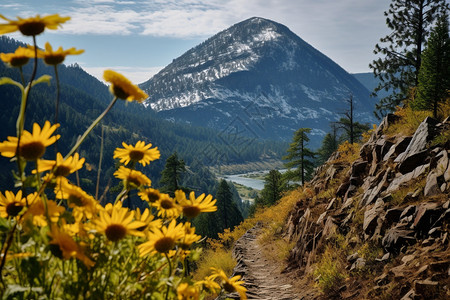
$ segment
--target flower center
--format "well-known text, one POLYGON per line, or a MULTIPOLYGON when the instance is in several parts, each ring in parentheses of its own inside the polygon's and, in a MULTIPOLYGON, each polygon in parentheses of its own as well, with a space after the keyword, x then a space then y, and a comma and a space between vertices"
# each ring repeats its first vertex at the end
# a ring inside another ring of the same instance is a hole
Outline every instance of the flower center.
POLYGON ((160 252, 161 253, 165 253, 169 251, 175 246, 175 242, 173 238, 169 237, 165 237, 161 238, 157 241, 156 241, 154 246, 156 251, 160 252))
POLYGON ((13 203, 9 203, 6 207, 6 211, 8 215, 9 216, 14 217, 18 215, 21 211, 23 208, 23 206, 16 202, 11 202, 13 203))
POLYGON ((169 200, 162 200, 161 203, 161 207, 164 209, 170 209, 174 207, 173 202, 169 200))
POLYGON ((35 141, 37 142, 26 143, 28 144, 23 144, 20 148, 20 155, 24 158, 29 161, 33 161, 43 156, 45 152, 45 146, 41 143, 43 142, 35 141))
POLYGON ((128 182, 134 184, 134 185, 139 187, 141 184, 141 183, 137 177, 129 176, 127 179, 128 182))
POLYGON ((84 200, 83 202, 83 198, 76 195, 70 194, 67 200, 69 204, 73 204, 77 206, 84 206, 85 202, 84 200))
POLYGON ((28 57, 15 57, 11 59, 10 64, 13 67, 19 67, 24 65, 28 63, 29 59, 28 57))
POLYGON ((154 203, 155 201, 159 200, 159 196, 160 197, 158 193, 154 192, 147 192, 147 196, 149 200, 150 203, 154 203))
POLYGON ((44 57, 44 62, 48 65, 57 65, 63 62, 65 58, 65 55, 59 54, 53 54, 44 57))
POLYGON ((55 175, 56 177, 60 176, 65 177, 70 174, 71 169, 69 168, 71 167, 65 166, 59 166, 56 168, 55 175))
POLYGON ((122 88, 113 84, 112 87, 112 91, 115 96, 121 99, 127 99, 129 96, 129 94, 125 92, 122 88))
POLYGON ((125 227, 123 225, 119 224, 112 224, 108 226, 107 227, 105 231, 106 237, 111 241, 115 242, 120 240, 125 237, 127 231, 125 227))
POLYGON ((190 218, 194 218, 199 215, 201 211, 200 210, 197 206, 187 206, 183 207, 183 213, 186 217, 190 218))
POLYGON ((231 284, 229 282, 225 282, 223 285, 223 289, 224 288, 226 292, 231 293, 236 291, 235 287, 231 284))
POLYGON ((39 34, 43 32, 45 28, 45 23, 36 21, 31 21, 19 25, 18 27, 20 32, 25 35, 28 36, 34 36, 39 34))
POLYGON ((142 151, 136 150, 131 150, 129 154, 130 159, 133 161, 139 161, 144 157, 144 153, 142 151))

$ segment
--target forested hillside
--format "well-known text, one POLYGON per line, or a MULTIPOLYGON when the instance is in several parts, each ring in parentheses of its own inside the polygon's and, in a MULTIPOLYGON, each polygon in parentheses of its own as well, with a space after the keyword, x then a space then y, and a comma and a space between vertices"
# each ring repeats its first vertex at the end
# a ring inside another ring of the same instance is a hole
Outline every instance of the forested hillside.
MULTIPOLYGON (((103 126, 103 159, 100 180, 101 192, 108 186, 113 187, 119 182, 109 182, 115 169, 115 163, 112 158, 114 149, 121 146, 122 141, 132 145, 139 140, 150 142, 161 150, 161 159, 153 162, 149 172, 153 183, 156 187, 166 159, 176 151, 190 168, 183 180, 184 184, 198 189, 203 192, 213 192, 215 184, 214 178, 208 179, 205 175, 214 176, 202 168, 212 165, 234 163, 242 163, 280 157, 285 148, 285 144, 259 141, 219 132, 205 128, 179 124, 160 119, 151 111, 136 103, 126 103, 122 101, 118 103, 82 145, 79 152, 81 156, 86 158, 89 167, 80 171, 80 177, 85 178, 82 187, 92 193, 95 189, 102 133, 103 126), (203 176, 201 180, 194 178, 200 174, 203 176)), ((66 153, 92 121, 104 110, 111 99, 108 87, 75 64, 70 66, 59 65, 58 70, 61 82, 61 100, 58 120, 61 124, 59 131, 62 137, 58 144, 58 152, 66 153)), ((41 123, 46 119, 53 121, 56 91, 54 78, 49 86, 39 84, 32 89, 28 110, 33 113, 27 116, 25 128, 30 128, 33 122, 41 123)), ((15 133, 15 125, 20 103, 10 100, 19 99, 20 93, 19 89, 10 85, 2 85, 0 89, 0 100, 3 104, 0 116, 6 125, 0 129, 0 137, 3 139, 15 133)), ((13 52, 21 43, 6 37, 0 37, 0 52, 13 52)), ((8 76, 20 82, 19 71, 0 64, 0 77, 8 76)), ((7 172, 0 172, 0 187, 5 188, 13 185, 12 180, 7 172)), ((54 77, 54 70, 40 62, 38 68, 38 75, 48 74, 54 77)), ((0 169, 5 170, 11 163, 4 157, 0 162, 0 169)), ((31 75, 31 63, 24 68, 25 78, 31 75)))

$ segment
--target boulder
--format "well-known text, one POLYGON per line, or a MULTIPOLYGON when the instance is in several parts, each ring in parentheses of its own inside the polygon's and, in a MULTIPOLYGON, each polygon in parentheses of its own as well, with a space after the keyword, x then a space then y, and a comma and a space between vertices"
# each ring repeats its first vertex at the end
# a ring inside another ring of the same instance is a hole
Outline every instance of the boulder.
POLYGON ((406 157, 399 163, 398 167, 398 171, 404 174, 408 173, 412 171, 419 166, 424 164, 428 162, 427 161, 429 157, 428 149, 424 149, 424 150, 412 153, 406 157))
POLYGON ((338 227, 335 223, 333 218, 330 216, 329 216, 326 221, 323 229, 322 236, 326 239, 335 234, 338 227))
POLYGON ((360 177, 364 176, 368 162, 366 161, 360 160, 358 160, 354 162, 351 167, 351 173, 353 177, 360 177))
POLYGON ((417 209, 416 206, 412 205, 408 205, 403 211, 400 216, 400 220, 407 217, 411 216, 415 214, 417 209))
POLYGON ((405 151, 398 156, 394 161, 401 164, 407 159, 412 156, 415 156, 420 152, 424 151, 427 147, 427 143, 435 137, 435 131, 434 127, 438 122, 434 119, 428 116, 419 126, 413 136, 408 146, 405 151))
POLYGON ((400 154, 404 152, 407 148, 409 144, 412 139, 412 137, 401 137, 397 142, 397 143, 390 148, 388 152, 384 155, 383 160, 383 161, 387 161, 388 159, 395 158, 400 154))
POLYGON ((350 271, 357 270, 364 268, 366 264, 366 260, 363 258, 357 258, 355 262, 352 265, 350 269, 350 271))
POLYGON ((375 204, 371 208, 366 210, 364 214, 363 230, 364 230, 365 235, 366 239, 370 237, 374 234, 377 233, 379 234, 380 228, 379 230, 379 225, 381 225, 384 218, 384 201, 380 199, 378 199, 375 204))
POLYGON ((414 289, 417 294, 422 296, 425 299, 435 299, 438 297, 439 293, 439 282, 433 281, 427 279, 425 280, 416 281, 414 285, 414 289))
POLYGON ((390 253, 396 254, 400 253, 401 249, 405 246, 407 246, 415 243, 416 241, 413 230, 409 230, 403 229, 397 227, 393 227, 387 232, 382 240, 382 245, 385 250, 390 253))
POLYGON ((438 177, 436 173, 436 172, 433 171, 428 174, 425 187, 424 190, 424 195, 427 197, 437 195, 441 193, 440 188, 438 184, 438 177))
POLYGON ((440 217, 442 213, 442 208, 436 203, 425 202, 419 205, 417 209, 417 212, 415 216, 413 226, 415 230, 418 234, 421 237, 425 236, 433 226, 433 225, 440 217))
POLYGON ((384 222, 383 224, 384 228, 388 228, 392 226, 393 224, 398 222, 403 211, 403 209, 399 208, 393 208, 388 210, 387 210, 384 218, 384 222))

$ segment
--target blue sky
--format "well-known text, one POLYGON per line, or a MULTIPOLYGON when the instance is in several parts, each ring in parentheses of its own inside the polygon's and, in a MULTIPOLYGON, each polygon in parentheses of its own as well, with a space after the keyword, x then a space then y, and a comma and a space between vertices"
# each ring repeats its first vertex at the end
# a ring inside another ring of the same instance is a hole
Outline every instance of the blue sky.
MULTIPOLYGON (((110 68, 123 73, 137 84, 147 80, 160 69, 169 64, 172 60, 216 33, 234 24, 254 16, 266 18, 284 24, 308 43, 329 57, 350 73, 369 72, 368 64, 375 58, 372 52, 380 37, 388 33, 383 12, 388 9, 390 0, 165 0, 0 0, 0 13, 9 18, 58 13, 62 16, 70 16, 71 20, 63 25, 62 29, 55 31, 48 30, 38 38, 38 45, 43 47, 47 40, 55 47, 86 49, 84 54, 69 59, 66 63, 76 62, 94 76, 100 77, 104 69, 110 68)), ((28 43, 32 41, 15 34, 8 35, 28 43)))

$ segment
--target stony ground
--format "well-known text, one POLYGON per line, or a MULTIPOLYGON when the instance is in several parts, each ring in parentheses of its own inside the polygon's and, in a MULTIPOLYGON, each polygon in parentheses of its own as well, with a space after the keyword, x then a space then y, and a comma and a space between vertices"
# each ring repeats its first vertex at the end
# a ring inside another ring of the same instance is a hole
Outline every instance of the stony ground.
MULTIPOLYGON (((257 225, 245 233, 236 243, 234 253, 238 263, 235 269, 234 275, 241 275, 247 289, 247 295, 248 299, 270 300, 274 299, 278 300, 311 299, 316 299, 317 296, 311 291, 302 290, 299 284, 299 280, 294 274, 282 273, 283 267, 283 263, 265 257, 262 245, 258 241, 258 236, 261 231, 261 226, 257 225)), ((233 299, 239 299, 238 294, 231 294, 226 297, 233 299)))

